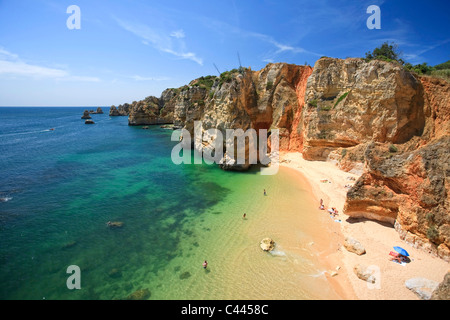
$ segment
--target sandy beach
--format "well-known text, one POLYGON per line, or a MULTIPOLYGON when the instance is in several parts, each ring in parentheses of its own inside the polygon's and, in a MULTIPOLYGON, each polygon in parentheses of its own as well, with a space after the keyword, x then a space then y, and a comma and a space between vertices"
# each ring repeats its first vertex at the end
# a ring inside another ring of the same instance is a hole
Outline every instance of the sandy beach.
MULTIPOLYGON (((335 252, 328 252, 323 258, 330 271, 327 275, 329 280, 344 299, 359 300, 417 300, 421 299, 404 285, 406 280, 419 277, 441 282, 446 274, 450 269, 450 264, 419 249, 414 248, 400 238, 393 226, 364 219, 350 219, 343 212, 347 190, 346 185, 355 183, 351 178, 358 179, 357 175, 340 170, 334 163, 318 161, 305 161, 300 153, 280 153, 280 165, 294 169, 301 173, 310 184, 311 190, 319 205, 319 199, 322 199, 326 209, 334 206, 340 214, 337 218, 340 222, 329 219, 331 231, 336 225, 338 236, 334 236, 332 239, 339 242, 335 252), (377 281, 373 284, 369 284, 356 276, 353 269, 358 263, 376 270, 377 281), (405 265, 401 265, 389 260, 389 252, 393 250, 393 246, 400 246, 406 249, 410 255, 411 262, 405 265), (343 244, 347 235, 357 240, 364 246, 366 253, 360 256, 346 250, 343 244), (334 275, 331 270, 337 271, 334 275)), ((327 211, 318 209, 319 214, 330 215, 327 211)))

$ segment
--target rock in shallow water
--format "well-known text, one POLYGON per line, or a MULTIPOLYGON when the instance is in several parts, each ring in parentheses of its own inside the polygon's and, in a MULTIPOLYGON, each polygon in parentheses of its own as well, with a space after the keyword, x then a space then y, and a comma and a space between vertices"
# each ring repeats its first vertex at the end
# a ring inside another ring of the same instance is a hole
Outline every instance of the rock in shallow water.
POLYGON ((187 272, 184 272, 178 277, 182 280, 189 278, 191 276, 190 272, 186 271, 187 272))
POLYGON ((85 110, 82 117, 80 118, 83 119, 91 119, 91 118, 90 114, 88 110, 85 110))
POLYGON ((107 224, 107 226, 115 228, 120 227, 122 227, 124 224, 124 222, 118 221, 112 221, 114 222, 109 221, 107 224))
POLYGON ((265 239, 261 240, 260 246, 262 250, 266 251, 270 251, 274 249, 275 245, 274 241, 270 238, 263 238, 265 239))
POLYGON ((118 268, 114 268, 112 269, 108 272, 108 275, 113 278, 118 278, 122 276, 122 272, 118 268))
POLYGON ((140 289, 130 294, 127 298, 127 300, 146 300, 151 296, 151 292, 147 289, 140 289))

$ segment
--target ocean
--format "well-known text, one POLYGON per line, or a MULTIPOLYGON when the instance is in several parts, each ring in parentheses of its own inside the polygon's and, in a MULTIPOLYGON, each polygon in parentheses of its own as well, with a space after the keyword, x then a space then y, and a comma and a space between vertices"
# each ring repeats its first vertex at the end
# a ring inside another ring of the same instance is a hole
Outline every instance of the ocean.
POLYGON ((329 219, 318 213, 317 204, 305 184, 300 184, 292 171, 282 168, 275 176, 262 176, 257 168, 244 172, 223 171, 214 165, 174 165, 169 157, 176 142, 170 141, 172 131, 151 125, 148 130, 128 126, 127 117, 109 117, 107 107, 103 107, 105 114, 92 114, 95 124, 87 126, 81 118, 84 107, 0 107, 0 299, 41 300, 101 300, 126 299, 135 292, 145 292, 145 298, 159 300, 248 299, 341 299, 327 280, 321 254, 329 245, 322 219, 329 219), (67 267, 79 266, 81 289, 69 289, 67 267), (271 254, 261 250, 258 243, 265 237, 273 238, 277 246, 271 254), (124 226, 113 228, 108 226, 107 221, 122 222, 124 226), (201 265, 206 259, 209 265, 205 270, 201 265))

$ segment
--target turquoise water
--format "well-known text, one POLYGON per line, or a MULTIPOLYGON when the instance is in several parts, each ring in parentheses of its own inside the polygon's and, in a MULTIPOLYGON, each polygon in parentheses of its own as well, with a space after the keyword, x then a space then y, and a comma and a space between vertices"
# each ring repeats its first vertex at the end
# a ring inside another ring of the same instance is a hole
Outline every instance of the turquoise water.
MULTIPOLYGON (((111 117, 107 114, 91 115, 96 125, 87 125, 80 119, 84 108, 0 108, 0 299, 124 299, 136 290, 149 289, 151 299, 208 299, 287 298, 336 298, 335 294, 320 275, 320 267, 313 252, 308 252, 309 259, 298 271, 296 266, 305 257, 294 257, 295 253, 283 252, 278 256, 262 255, 258 246, 260 238, 248 239, 252 233, 261 238, 272 230, 260 231, 256 220, 241 220, 242 212, 246 212, 252 217, 267 210, 261 200, 253 201, 261 196, 263 187, 279 195, 278 200, 285 202, 307 192, 298 186, 275 183, 283 176, 260 176, 258 170, 243 173, 225 172, 215 166, 203 165, 174 165, 169 158, 175 142, 169 141, 172 131, 153 126, 148 130, 127 126, 127 117, 111 117), (247 279, 253 279, 256 266, 266 266, 272 274, 283 270, 299 276, 298 282, 289 285, 287 291, 267 296, 263 292, 279 280, 253 280, 247 287, 233 273, 252 256, 256 257, 250 268, 239 271, 247 279), (81 270, 81 290, 68 290, 66 268, 76 264, 81 270), (106 221, 119 221, 124 223, 122 228, 108 228, 106 221), (206 258, 210 263, 207 271, 200 267, 206 258), (296 289, 303 280, 302 290, 296 289)), ((303 244, 311 241, 311 237, 300 230, 295 234, 303 244)))

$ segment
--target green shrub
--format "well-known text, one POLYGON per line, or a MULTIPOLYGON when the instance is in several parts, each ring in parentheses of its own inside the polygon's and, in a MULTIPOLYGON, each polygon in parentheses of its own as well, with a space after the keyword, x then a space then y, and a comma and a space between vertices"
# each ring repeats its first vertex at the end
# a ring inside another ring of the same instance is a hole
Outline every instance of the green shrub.
POLYGON ((450 69, 445 69, 441 70, 435 70, 431 71, 431 76, 438 77, 448 81, 450 81, 450 69))
POLYGON ((342 100, 346 98, 349 93, 350 92, 347 92, 345 93, 339 97, 335 104, 334 104, 333 108, 335 108, 342 100))
POLYGON ((312 99, 314 100, 310 100, 308 103, 310 106, 317 107, 317 103, 318 103, 317 99, 312 99))
POLYGON ((209 91, 214 84, 215 81, 217 77, 209 75, 210 76, 201 77, 197 79, 193 86, 196 86, 207 89, 209 91))
POLYGON ((224 83, 227 82, 231 82, 232 79, 234 74, 239 72, 239 70, 235 69, 231 69, 233 70, 223 72, 220 76, 219 84, 220 86, 224 83))
POLYGON ((266 90, 271 90, 273 87, 273 82, 272 81, 268 81, 266 86, 266 90))
POLYGON ((399 150, 398 149, 395 145, 391 144, 389 147, 389 152, 394 153, 395 153, 399 150))
POLYGON ((205 101, 203 100, 195 100, 194 103, 196 103, 200 106, 204 106, 205 105, 205 101))
POLYGON ((438 65, 436 65, 433 67, 437 70, 446 70, 450 69, 450 60, 448 61, 438 65))
POLYGON ((431 72, 435 70, 434 67, 430 66, 425 62, 426 63, 418 64, 413 66, 412 64, 408 63, 405 64, 404 67, 407 70, 418 74, 421 75, 431 74, 431 72))
POLYGON ((394 43, 389 44, 389 42, 384 42, 380 47, 376 48, 371 52, 367 52, 366 55, 365 59, 367 62, 374 59, 381 60, 389 62, 396 61, 403 65, 404 61, 400 58, 401 54, 398 49, 398 45, 394 43))
POLYGON ((430 226, 427 231, 427 237, 430 241, 434 241, 438 239, 439 235, 439 233, 435 226, 433 225, 434 226, 430 226))

